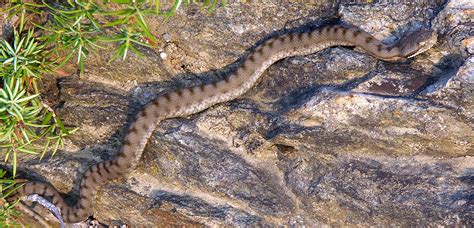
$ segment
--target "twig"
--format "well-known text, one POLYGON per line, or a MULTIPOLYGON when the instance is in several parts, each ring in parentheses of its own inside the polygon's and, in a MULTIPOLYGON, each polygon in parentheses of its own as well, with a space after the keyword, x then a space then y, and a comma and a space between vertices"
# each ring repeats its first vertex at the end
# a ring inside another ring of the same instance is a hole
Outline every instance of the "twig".
POLYGON ((16 206, 17 209, 23 213, 27 215, 35 220, 43 227, 51 227, 51 225, 42 217, 23 203, 20 200, 16 206))
POLYGON ((53 204, 44 198, 36 194, 31 194, 33 195, 29 195, 24 199, 26 200, 34 202, 37 202, 52 212, 58 220, 60 224, 60 227, 63 228, 65 227, 64 222, 61 215, 60 210, 59 208, 58 208, 53 204))

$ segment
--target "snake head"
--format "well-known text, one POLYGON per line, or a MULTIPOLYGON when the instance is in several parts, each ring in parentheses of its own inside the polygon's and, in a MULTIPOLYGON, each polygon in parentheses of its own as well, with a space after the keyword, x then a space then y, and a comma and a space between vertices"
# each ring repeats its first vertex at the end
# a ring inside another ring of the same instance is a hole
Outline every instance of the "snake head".
POLYGON ((410 58, 428 50, 436 43, 437 39, 437 33, 430 29, 421 29, 411 33, 407 35, 399 41, 397 46, 399 46, 400 50, 401 57, 406 58, 410 58))

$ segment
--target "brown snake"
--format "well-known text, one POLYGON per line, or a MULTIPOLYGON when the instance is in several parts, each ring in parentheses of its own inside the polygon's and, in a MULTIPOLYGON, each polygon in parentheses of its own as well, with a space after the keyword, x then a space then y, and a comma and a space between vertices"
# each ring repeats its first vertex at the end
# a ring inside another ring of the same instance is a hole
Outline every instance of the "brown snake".
POLYGON ((379 59, 390 61, 401 60, 412 57, 430 48, 436 41, 436 34, 430 30, 420 30, 408 35, 392 46, 385 45, 369 34, 357 28, 338 25, 332 25, 305 32, 288 34, 270 39, 257 47, 254 52, 248 55, 240 66, 223 80, 171 92, 160 96, 149 103, 139 112, 135 120, 128 129, 119 153, 115 158, 92 165, 84 174, 80 187, 80 197, 74 206, 69 206, 55 188, 49 184, 34 182, 26 182, 11 199, 32 194, 37 194, 49 199, 59 208, 66 223, 73 223, 85 220, 91 213, 93 206, 93 198, 96 194, 99 186, 108 181, 130 172, 141 155, 148 140, 158 123, 164 119, 189 115, 202 111, 218 103, 229 101, 241 95, 254 86, 265 70, 275 62, 286 57, 311 54, 332 46, 357 46, 379 59))

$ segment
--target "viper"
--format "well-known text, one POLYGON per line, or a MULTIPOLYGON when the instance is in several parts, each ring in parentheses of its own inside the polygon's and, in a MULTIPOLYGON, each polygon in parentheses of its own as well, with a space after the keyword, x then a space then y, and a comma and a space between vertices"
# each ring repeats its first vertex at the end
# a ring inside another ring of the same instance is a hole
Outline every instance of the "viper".
POLYGON ((220 80, 197 86, 181 89, 161 95, 146 105, 137 115, 135 120, 129 127, 117 156, 111 159, 93 165, 85 172, 80 185, 80 196, 75 205, 68 205, 58 191, 51 184, 30 181, 21 186, 9 200, 13 200, 23 196, 37 194, 48 199, 61 210, 62 217, 66 223, 73 223, 85 220, 92 213, 93 201, 99 187, 107 181, 129 173, 140 158, 148 140, 158 123, 166 118, 182 117, 202 111, 218 103, 229 101, 243 94, 256 84, 264 71, 271 65, 277 61, 284 58, 311 54, 333 46, 356 46, 379 59, 387 61, 395 61, 407 59, 426 51, 436 43, 436 33, 429 29, 422 29, 407 35, 394 45, 386 45, 368 33, 356 27, 339 25, 330 25, 304 32, 297 32, 283 35, 269 39, 254 49, 243 61, 235 71, 220 80))

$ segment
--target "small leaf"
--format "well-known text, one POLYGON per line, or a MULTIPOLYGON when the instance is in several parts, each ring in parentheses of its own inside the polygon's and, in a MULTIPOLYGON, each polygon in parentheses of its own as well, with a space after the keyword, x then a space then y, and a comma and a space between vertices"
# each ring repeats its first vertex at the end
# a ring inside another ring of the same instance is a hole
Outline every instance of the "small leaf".
POLYGON ((50 141, 52 140, 48 139, 47 139, 45 144, 44 147, 44 148, 40 156, 40 160, 44 159, 43 158, 46 153, 46 152, 49 147, 50 141))
POLYGON ((112 2, 120 4, 128 4, 132 2, 132 0, 112 0, 112 2))
POLYGON ((110 27, 121 24, 125 24, 123 23, 129 19, 129 17, 124 17, 119 19, 118 19, 114 21, 106 23, 106 24, 103 25, 106 27, 110 27))
POLYGON ((13 177, 17 176, 16 175, 17 165, 17 156, 15 151, 13 151, 13 159, 12 163, 13 169, 13 177))
POLYGON ((138 16, 138 20, 136 20, 140 27, 143 31, 142 31, 146 37, 150 39, 155 43, 157 43, 157 41, 153 34, 150 31, 143 16, 139 10, 137 8, 137 13, 139 17, 138 16))
POLYGON ((13 95, 11 90, 10 89, 10 85, 9 85, 5 83, 4 86, 5 89, 8 95, 7 98, 10 100, 12 100, 14 96, 13 95))
POLYGON ((25 153, 36 155, 39 153, 37 152, 23 148, 17 148, 17 150, 18 150, 25 153))
POLYGON ((9 101, 6 100, 2 98, 0 98, 0 102, 5 104, 9 104, 9 101))
POLYGON ((20 103, 21 103, 32 99, 39 96, 41 94, 33 94, 35 95, 30 95, 30 96, 19 99, 15 102, 20 103))

